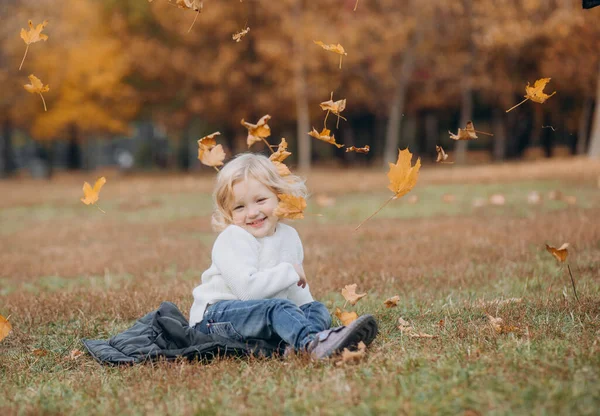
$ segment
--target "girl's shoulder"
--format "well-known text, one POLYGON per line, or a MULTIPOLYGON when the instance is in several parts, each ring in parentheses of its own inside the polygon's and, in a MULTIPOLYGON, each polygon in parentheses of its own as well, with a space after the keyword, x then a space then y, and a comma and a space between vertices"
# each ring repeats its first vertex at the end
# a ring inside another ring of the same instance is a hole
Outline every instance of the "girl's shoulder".
POLYGON ((217 241, 222 240, 239 240, 241 239, 251 241, 257 241, 249 232, 245 230, 241 227, 236 225, 230 224, 217 236, 217 241))

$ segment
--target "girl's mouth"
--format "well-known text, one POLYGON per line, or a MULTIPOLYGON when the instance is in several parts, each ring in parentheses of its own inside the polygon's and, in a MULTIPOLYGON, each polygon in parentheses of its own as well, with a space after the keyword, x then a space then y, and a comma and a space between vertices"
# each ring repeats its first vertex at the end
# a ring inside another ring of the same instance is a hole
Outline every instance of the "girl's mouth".
POLYGON ((266 217, 247 224, 248 225, 254 228, 258 228, 261 226, 262 226, 266 219, 266 218, 266 217))

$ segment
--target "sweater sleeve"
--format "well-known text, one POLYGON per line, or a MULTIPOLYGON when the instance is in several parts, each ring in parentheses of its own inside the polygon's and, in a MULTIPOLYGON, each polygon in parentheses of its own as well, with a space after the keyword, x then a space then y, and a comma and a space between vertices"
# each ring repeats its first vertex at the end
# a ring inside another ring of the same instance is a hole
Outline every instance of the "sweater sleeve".
POLYGON ((267 299, 299 282, 299 276, 291 263, 283 262, 269 269, 259 270, 259 244, 247 231, 235 226, 230 226, 220 235, 215 242, 212 253, 212 259, 232 293, 240 300, 246 300, 267 299))

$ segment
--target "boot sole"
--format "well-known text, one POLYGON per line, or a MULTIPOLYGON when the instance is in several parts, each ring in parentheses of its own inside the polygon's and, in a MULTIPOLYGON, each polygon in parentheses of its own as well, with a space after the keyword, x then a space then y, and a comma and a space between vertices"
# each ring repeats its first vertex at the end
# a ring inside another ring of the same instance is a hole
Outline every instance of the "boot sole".
POLYGON ((347 328, 349 329, 344 337, 340 339, 337 343, 323 353, 319 358, 325 358, 340 352, 345 348, 351 349, 356 348, 358 344, 362 341, 366 346, 370 345, 377 335, 378 333, 378 327, 376 321, 372 315, 363 315, 351 323, 347 328))

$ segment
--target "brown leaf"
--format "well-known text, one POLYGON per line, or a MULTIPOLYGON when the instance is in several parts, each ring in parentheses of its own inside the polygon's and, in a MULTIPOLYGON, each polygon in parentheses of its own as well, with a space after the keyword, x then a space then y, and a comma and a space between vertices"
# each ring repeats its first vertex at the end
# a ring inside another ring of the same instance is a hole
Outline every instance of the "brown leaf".
POLYGON ((1 315, 0 316, 0 342, 7 337, 12 330, 12 326, 8 319, 1 315))
POLYGON ((530 86, 528 82, 526 88, 526 94, 524 97, 529 99, 534 102, 543 103, 557 92, 555 91, 549 95, 546 94, 542 91, 551 79, 552 78, 543 78, 535 81, 534 86, 530 86))
POLYGON ((358 314, 355 312, 349 312, 343 311, 339 308, 336 307, 336 309, 334 313, 337 318, 341 321, 342 325, 346 326, 348 325, 355 320, 358 319, 358 314))
POLYGON ((76 360, 82 356, 85 353, 77 349, 75 349, 70 352, 69 357, 70 360, 76 360))
POLYGON ((351 351, 347 348, 344 348, 341 356, 341 360, 337 361, 336 365, 340 366, 349 363, 361 361, 366 355, 366 346, 363 341, 360 341, 357 347, 357 351, 351 351))
POLYGON ((33 355, 40 357, 42 356, 46 356, 48 353, 48 351, 44 349, 35 349, 32 351, 33 355))
POLYGON ((203 8, 203 0, 175 0, 176 5, 181 8, 186 9, 190 9, 197 12, 201 12, 203 8))
MULTIPOLYGON (((203 137, 197 141, 199 150, 201 149, 204 150, 210 150, 214 147, 216 146, 216 141, 215 137, 221 134, 221 133, 217 131, 208 135, 203 137)), ((200 160, 200 153, 198 157, 200 160)))
POLYGON ((269 159, 274 162, 283 162, 287 157, 291 155, 291 152, 287 151, 288 146, 287 142, 285 138, 282 138, 280 143, 278 146, 278 150, 270 155, 269 159))
POLYGON ((450 135, 450 138, 454 140, 473 140, 478 138, 475 131, 474 126, 472 121, 468 121, 465 129, 458 128, 458 134, 453 134, 452 132, 448 131, 450 135))
POLYGON ((437 336, 430 335, 428 334, 415 331, 414 329, 409 322, 400 317, 398 320, 398 328, 402 333, 406 333, 406 335, 412 338, 434 338, 437 336))
POLYGON ((401 197, 410 191, 416 184, 421 163, 420 158, 418 158, 414 166, 411 166, 412 154, 408 149, 399 150, 397 164, 389 163, 389 167, 390 169, 387 175, 390 182, 388 189, 395 193, 395 198, 401 197))
POLYGON ((444 163, 451 164, 455 162, 446 162, 446 161, 448 158, 448 154, 445 153, 444 149, 440 146, 436 145, 437 156, 436 163, 444 163))
POLYGON ((349 302, 352 304, 350 305, 355 305, 359 300, 367 295, 367 293, 359 294, 356 293, 357 284, 350 284, 352 285, 347 285, 343 288, 341 292, 343 297, 349 302))
POLYGON ((213 167, 222 166, 226 155, 221 144, 219 144, 209 150, 202 151, 199 149, 198 157, 201 162, 202 163, 207 166, 213 167))
POLYGON ((243 36, 244 37, 250 30, 250 29, 248 26, 247 28, 240 31, 232 35, 233 40, 236 42, 240 42, 243 36))
POLYGON ((341 70, 342 61, 342 57, 347 54, 341 44, 325 44, 324 42, 320 41, 314 41, 314 43, 322 47, 324 50, 329 51, 336 53, 340 55, 340 60, 339 67, 341 70))
POLYGON ((319 132, 313 127, 312 131, 308 133, 309 135, 318 139, 334 145, 339 148, 343 147, 345 145, 336 143, 334 135, 330 135, 331 131, 330 130, 325 128, 320 132, 319 132))
POLYGON ((303 211, 305 210, 307 205, 305 199, 301 197, 288 194, 278 194, 279 203, 273 214, 281 218, 290 219, 303 219, 304 217, 303 211))
POLYGON ((519 331, 519 328, 514 326, 506 325, 504 323, 503 319, 499 317, 494 317, 491 315, 487 314, 488 319, 490 324, 496 333, 500 334, 519 331))
POLYGON ((249 148, 254 144, 270 136, 271 132, 270 127, 267 123, 271 116, 267 114, 262 117, 256 124, 249 123, 242 119, 241 124, 248 129, 247 144, 249 148))
POLYGON ((396 307, 400 299, 401 298, 397 295, 396 295, 384 301, 384 305, 388 308, 396 307))
POLYGON ((369 145, 365 145, 365 146, 361 148, 356 148, 358 147, 351 146, 345 149, 346 152, 351 152, 353 151, 357 153, 367 154, 370 150, 370 146, 369 145))
POLYGON ((273 161, 273 163, 276 167, 278 174, 283 177, 284 176, 286 176, 291 175, 291 171, 289 169, 285 164, 281 162, 273 161))
POLYGON ((565 243, 558 248, 552 247, 547 244, 545 245, 548 252, 550 252, 558 261, 563 262, 565 261, 568 255, 568 251, 567 249, 569 245, 569 243, 565 243))

